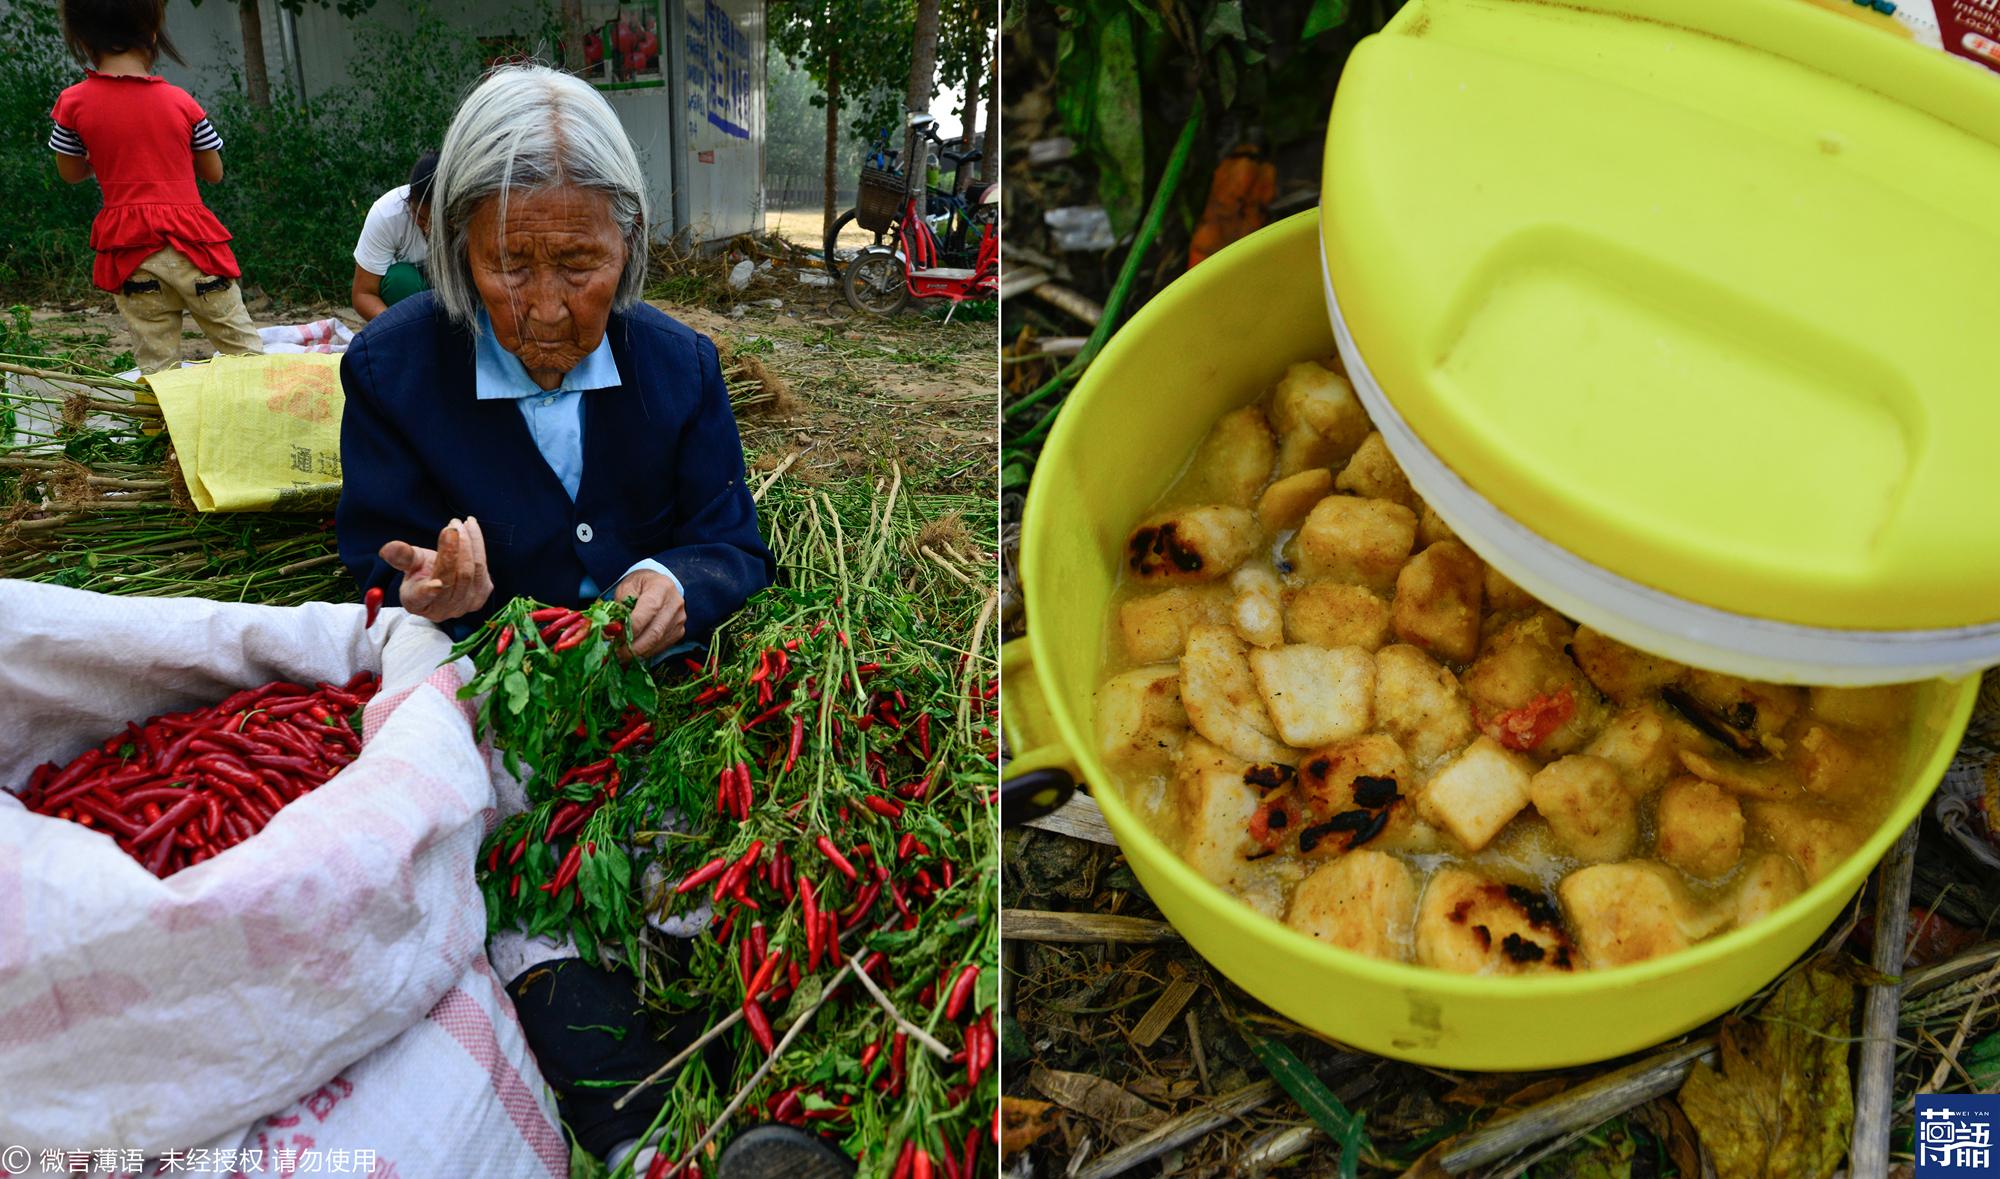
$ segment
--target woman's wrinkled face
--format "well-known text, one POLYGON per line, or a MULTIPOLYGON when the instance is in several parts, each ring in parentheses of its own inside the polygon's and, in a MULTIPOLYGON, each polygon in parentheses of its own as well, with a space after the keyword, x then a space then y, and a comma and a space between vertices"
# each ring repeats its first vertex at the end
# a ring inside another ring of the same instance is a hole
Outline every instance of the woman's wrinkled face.
POLYGON ((562 374, 577 366, 602 340, 626 260, 626 247, 612 214, 610 197, 594 190, 566 186, 510 193, 504 225, 497 195, 476 205, 468 225, 468 255, 473 278, 499 342, 533 375, 562 374))

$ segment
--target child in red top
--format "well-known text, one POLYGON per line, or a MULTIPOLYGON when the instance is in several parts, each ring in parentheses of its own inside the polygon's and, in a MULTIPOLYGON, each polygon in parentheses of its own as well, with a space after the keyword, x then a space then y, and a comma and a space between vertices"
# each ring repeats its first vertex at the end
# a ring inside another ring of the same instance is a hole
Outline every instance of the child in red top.
POLYGON ((164 0, 63 0, 61 10, 66 43, 78 60, 90 66, 85 79, 61 92, 52 113, 55 126, 49 141, 62 179, 74 183, 96 174, 104 202, 93 223, 94 284, 112 294, 134 335, 140 370, 152 373, 180 363, 182 312, 190 313, 219 353, 261 353, 261 340, 243 305, 229 233, 202 202, 195 179, 221 180, 220 140, 198 103, 186 92, 150 72, 158 52, 182 61, 163 29, 164 0))

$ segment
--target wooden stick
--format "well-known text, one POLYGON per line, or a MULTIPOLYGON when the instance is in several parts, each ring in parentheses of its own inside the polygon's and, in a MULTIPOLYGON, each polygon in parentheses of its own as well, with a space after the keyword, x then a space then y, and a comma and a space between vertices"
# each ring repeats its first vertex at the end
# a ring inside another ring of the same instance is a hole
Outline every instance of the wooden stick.
POLYGON ((1878 892, 1874 912, 1873 966, 1880 974, 1898 977, 1896 982, 1867 987, 1862 1025, 1862 1038, 1854 1101, 1855 1117, 1849 1163, 1857 1179, 1865 1175, 1872 1179, 1886 1174, 1890 1131, 1894 1113, 1893 1087, 1901 997, 1901 974, 1905 966, 1911 886, 1919 827, 1914 822, 1901 836, 1877 872, 1878 892))
POLYGON ((1032 292, 1034 296, 1094 328, 1102 320, 1104 312, 1102 305, 1069 288, 1053 282, 1046 282, 1034 288, 1032 292))
POLYGON ((1454 1175, 1507 1157, 1553 1137, 1596 1126, 1611 1117, 1679 1088, 1697 1060, 1711 1058, 1717 1048, 1714 1037, 1704 1037, 1678 1046, 1586 1082, 1517 1113, 1497 1119, 1462 1136, 1436 1160, 1443 1170, 1454 1175))
POLYGON ((1937 990, 1977 974, 2000 960, 2000 941, 1993 941, 1976 946, 1946 961, 1911 971, 1904 977, 1903 996, 1906 1000, 1937 990))
POLYGON ((884 994, 859 964, 859 951, 847 959, 848 965, 867 991, 900 1028, 913 1039, 940 1059, 948 1061, 953 1054, 950 1049, 927 1032, 906 1020, 890 999, 884 994))
POLYGON ((1229 1173, 1233 1175, 1253 1175, 1260 1174, 1328 1138, 1325 1132, 1310 1122, 1287 1127, 1243 1152, 1230 1164, 1229 1173))
POLYGON ((1272 1100, 1282 1092, 1276 1081, 1267 1079, 1238 1090, 1205 1107, 1173 1119, 1140 1138, 1105 1155, 1079 1173, 1078 1179, 1107 1179, 1162 1155, 1240 1117, 1272 1100))
POLYGON ((1116 846, 1117 842, 1094 799, 1079 791, 1054 812, 1026 822, 1025 826, 1105 845, 1116 846))
POLYGON ((614 1102, 613 1110, 621 1110, 635 1096, 674 1070, 710 1042, 724 1033, 743 1019, 742 1007, 732 1009, 730 1014, 648 1077, 632 1086, 614 1102))
POLYGON ((1167 922, 1149 919, 1069 912, 1008 909, 1003 911, 1002 922, 1008 939, 1073 944, 1110 943, 1161 944, 1179 941, 1181 937, 1167 922))
POLYGON ((113 376, 100 376, 32 367, 12 362, 0 361, 0 372, 12 373, 53 382, 65 382, 78 385, 126 391, 141 391, 145 386, 113 376))

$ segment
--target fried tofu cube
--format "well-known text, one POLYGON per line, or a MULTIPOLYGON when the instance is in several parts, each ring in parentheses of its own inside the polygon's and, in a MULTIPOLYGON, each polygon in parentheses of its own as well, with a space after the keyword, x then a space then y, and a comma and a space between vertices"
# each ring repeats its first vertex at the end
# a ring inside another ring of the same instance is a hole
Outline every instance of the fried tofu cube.
POLYGON ((1322 579, 1286 590, 1286 637, 1291 641, 1327 647, 1357 646, 1372 651, 1382 646, 1387 637, 1391 618, 1391 605, 1367 587, 1322 579))
POLYGON ((1231 629, 1212 626, 1194 626, 1180 661, 1181 697, 1192 728, 1208 741, 1245 760, 1295 763, 1296 755, 1277 739, 1277 731, 1265 706, 1247 659, 1247 648, 1231 629))
POLYGON ((1170 664, 1129 670, 1104 682, 1097 693, 1096 708, 1101 754, 1110 765, 1148 771, 1166 770, 1188 731, 1188 718, 1180 699, 1178 666, 1170 664))
POLYGON ((1850 737, 1824 725, 1809 725, 1792 753, 1803 784, 1810 793, 1832 800, 1852 799, 1870 787, 1883 788, 1891 784, 1886 776, 1889 768, 1884 758, 1850 737))
POLYGON ((1379 732, 1335 742, 1306 754, 1297 770, 1296 788, 1307 812, 1298 843, 1301 854, 1312 856, 1338 855, 1364 844, 1410 851, 1417 819, 1408 796, 1416 784, 1407 756, 1394 739, 1379 732))
POLYGON ((1471 707, 1454 674, 1415 646, 1396 644, 1376 652, 1375 723, 1399 742, 1417 764, 1424 767, 1470 743, 1476 734, 1471 707))
POLYGON ((1679 682, 1689 671, 1685 666, 1632 648, 1588 626, 1579 626, 1572 637, 1571 648, 1575 661, 1602 694, 1621 705, 1638 705, 1651 700, 1661 688, 1679 682))
POLYGON ((1374 666, 1371 654, 1357 647, 1325 648, 1300 643, 1249 652, 1248 659, 1259 689, 1281 739, 1293 747, 1310 748, 1364 732, 1373 720, 1374 666))
POLYGON ((1583 753, 1611 762, 1621 770, 1627 787, 1636 795, 1650 793, 1680 769, 1677 747, 1666 719, 1656 705, 1643 704, 1627 708, 1615 715, 1584 748, 1583 753))
POLYGON ((1252 514, 1245 508, 1226 505, 1207 505, 1176 510, 1150 518, 1134 530, 1126 544, 1126 564, 1135 577, 1154 584, 1190 584, 1214 581, 1226 576, 1252 554, 1262 542, 1262 534, 1252 514))
MULTIPOLYGON (((1420 503, 1418 517, 1417 546, 1420 550, 1441 541, 1458 539, 1456 534, 1428 503, 1420 503)), ((1482 583, 1486 579, 1482 573, 1482 583)))
POLYGON ((1484 563, 1461 542, 1446 540, 1430 545, 1404 565, 1397 578, 1392 617, 1395 633, 1403 642, 1418 646, 1445 662, 1461 665, 1468 664, 1479 650, 1484 563))
POLYGON ((1538 609, 1541 603, 1489 564, 1484 573, 1484 594, 1488 610, 1500 613, 1510 613, 1538 609))
POLYGON ((1389 500, 1415 511, 1418 505, 1417 497, 1408 479, 1396 461, 1379 432, 1371 432, 1351 456, 1334 483, 1337 490, 1362 497, 1389 500))
POLYGON ((1314 361, 1290 365, 1272 392, 1269 417, 1280 435, 1277 473, 1281 478, 1312 467, 1330 468, 1343 463, 1355 452, 1372 428, 1364 408, 1344 376, 1314 361))
POLYGON ((1806 884, 1804 876, 1792 861, 1782 854, 1764 853, 1746 867, 1737 884, 1734 898, 1735 924, 1739 928, 1753 924, 1774 912, 1804 891, 1806 884))
POLYGON ((1532 763, 1483 735, 1431 779, 1421 797, 1420 810, 1425 817, 1448 831, 1471 852, 1485 847, 1514 816, 1529 805, 1532 763))
MULTIPOLYGON (((1552 759, 1580 750, 1603 726, 1609 711, 1595 689, 1565 651, 1573 630, 1568 623, 1552 611, 1543 609, 1510 622, 1487 638, 1478 657, 1461 678, 1482 728, 1491 735, 1508 734, 1511 741, 1521 737, 1509 727, 1509 713, 1554 702, 1566 691, 1570 701, 1567 717, 1521 747, 1552 759)), ((1548 715, 1560 717, 1563 711, 1557 708, 1548 715)))
POLYGON ((1694 878, 1710 879, 1722 876, 1734 868, 1741 857, 1746 822, 1736 797, 1715 784, 1691 777, 1681 777, 1671 782, 1660 792, 1656 814, 1655 855, 1694 878))
POLYGON ((1558 894, 1582 953, 1592 968, 1604 968, 1641 961, 1680 949, 1714 928, 1696 909, 1670 870, 1650 861, 1592 865, 1567 875, 1558 886, 1558 894))
POLYGON ((1681 765, 1695 776, 1742 796, 1774 801, 1794 800, 1803 796, 1803 787, 1799 780, 1797 768, 1791 761, 1746 762, 1731 755, 1711 756, 1706 753, 1684 749, 1677 754, 1681 765))
POLYGON ((1334 476, 1329 468, 1317 467, 1301 471, 1273 482, 1259 498, 1256 510, 1259 521, 1268 532, 1276 533, 1297 528, 1315 504, 1333 492, 1334 476))
POLYGON ((1417 900, 1417 884, 1409 868, 1392 855, 1364 848, 1322 865, 1298 885, 1285 920, 1294 929, 1338 947, 1386 960, 1402 960, 1407 952, 1417 900))
POLYGON ((1849 856, 1862 842, 1863 834, 1843 820, 1822 812, 1809 804, 1752 800, 1746 807, 1751 826, 1766 836, 1772 846, 1790 858, 1799 868, 1809 883, 1817 883, 1849 856))
POLYGON ((1183 651, 1189 630, 1196 625, 1225 623, 1229 617, 1229 601, 1216 586, 1170 587, 1158 592, 1129 598, 1120 604, 1118 613, 1119 629, 1126 653, 1136 663, 1154 663, 1177 659, 1183 651))
POLYGON ((1254 504, 1271 475, 1277 452, 1276 442, 1262 408, 1252 404, 1220 417, 1200 446, 1191 467, 1200 490, 1214 497, 1215 502, 1247 507, 1254 504))
POLYGON ((1308 515, 1292 542, 1297 568, 1308 576, 1328 577, 1386 592, 1392 587, 1415 542, 1416 516, 1406 507, 1385 501, 1335 495, 1321 500, 1308 515))
POLYGON ((1231 575, 1230 584, 1236 595, 1231 606, 1231 623, 1240 638, 1255 647, 1273 647, 1284 643, 1284 620, 1283 587, 1276 574, 1260 566, 1244 566, 1231 575))
POLYGON ((1588 862, 1616 861, 1631 856, 1637 845, 1639 833, 1637 803, 1624 786, 1618 768, 1606 760, 1579 754, 1567 756, 1539 770, 1530 781, 1528 794, 1537 812, 1546 820, 1558 841, 1576 858, 1588 862))
POLYGON ((1885 731, 1907 723, 1914 697, 1913 685, 1904 684, 1861 688, 1846 688, 1815 686, 1810 689, 1810 705, 1813 715, 1819 719, 1859 730, 1875 732, 1885 731))
POLYGON ((1456 867, 1442 867, 1433 875, 1422 893, 1415 929, 1415 957, 1420 964, 1461 973, 1480 974, 1508 974, 1571 970, 1576 952, 1562 926, 1556 906, 1542 893, 1519 885, 1507 885, 1456 867))
POLYGON ((1248 836, 1248 826, 1261 801, 1260 791, 1246 780, 1247 764, 1195 738, 1187 743, 1175 784, 1175 802, 1182 835, 1182 857, 1198 872, 1214 883, 1228 885, 1246 863, 1245 856, 1260 850, 1248 836))
POLYGON ((1780 735, 1786 726, 1807 704, 1807 690, 1798 686, 1770 684, 1691 667, 1685 678, 1686 688, 1694 698, 1715 711, 1733 727, 1753 732, 1763 744, 1774 752, 1783 753, 1780 735))

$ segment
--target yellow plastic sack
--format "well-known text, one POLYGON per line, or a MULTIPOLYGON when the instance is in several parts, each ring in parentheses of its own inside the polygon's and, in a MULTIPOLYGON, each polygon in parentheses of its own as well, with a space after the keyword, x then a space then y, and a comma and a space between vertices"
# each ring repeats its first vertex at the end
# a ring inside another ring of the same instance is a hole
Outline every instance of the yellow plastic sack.
POLYGON ((208 362, 145 377, 161 408, 188 488, 200 511, 284 510, 293 511, 331 510, 341 488, 339 433, 344 401, 338 374, 340 357, 326 354, 275 354, 254 356, 219 356, 208 362))

